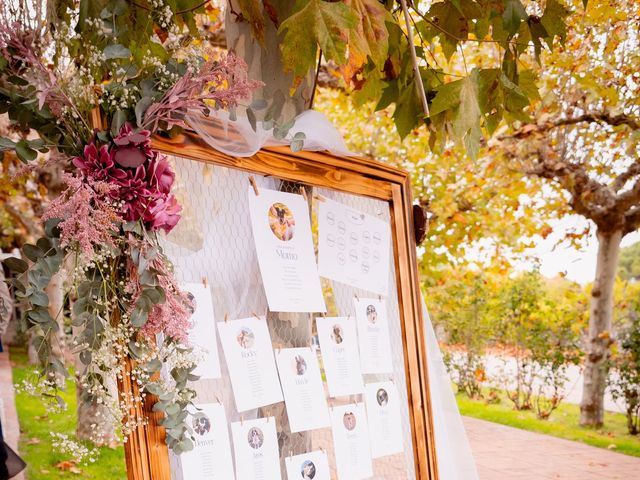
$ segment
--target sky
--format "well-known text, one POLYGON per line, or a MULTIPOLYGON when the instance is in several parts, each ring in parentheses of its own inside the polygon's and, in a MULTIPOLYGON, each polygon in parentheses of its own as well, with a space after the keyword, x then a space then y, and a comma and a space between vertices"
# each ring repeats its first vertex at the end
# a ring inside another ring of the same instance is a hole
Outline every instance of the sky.
MULTIPOLYGON (((566 278, 584 284, 593 281, 595 273, 597 256, 597 241, 594 227, 583 249, 579 250, 571 246, 554 247, 555 243, 568 231, 574 230, 579 231, 587 227, 588 223, 583 217, 573 215, 551 223, 554 232, 544 240, 539 239, 535 248, 529 251, 540 259, 540 270, 543 275, 550 278, 556 276, 562 272, 566 272, 566 278)), ((621 246, 625 247, 640 240, 640 231, 636 231, 623 239, 621 246)), ((517 267, 524 269, 533 267, 532 263, 524 262, 517 267)))

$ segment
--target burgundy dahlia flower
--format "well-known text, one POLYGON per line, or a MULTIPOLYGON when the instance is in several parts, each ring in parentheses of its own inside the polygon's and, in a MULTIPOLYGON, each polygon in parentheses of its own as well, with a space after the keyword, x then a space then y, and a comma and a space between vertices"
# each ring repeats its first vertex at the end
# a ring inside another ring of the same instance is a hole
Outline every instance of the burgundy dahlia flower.
POLYGON ((180 219, 182 208, 179 204, 175 196, 170 195, 153 198, 148 204, 147 209, 144 213, 144 222, 153 230, 163 229, 168 233, 174 228, 180 219))
POLYGON ((97 181, 113 182, 117 183, 127 177, 127 173, 116 165, 114 161, 113 156, 107 145, 103 145, 99 150, 93 142, 85 146, 83 156, 73 158, 72 162, 85 176, 97 181))
POLYGON ((118 135, 113 139, 114 145, 111 151, 113 155, 115 162, 119 165, 126 168, 136 168, 141 165, 149 158, 153 158, 153 152, 151 148, 150 132, 148 130, 134 131, 129 123, 125 123, 121 128, 118 135))
POLYGON ((120 188, 113 193, 112 198, 123 202, 123 218, 127 221, 137 221, 146 211, 149 200, 153 197, 153 193, 146 180, 146 173, 144 166, 140 165, 135 171, 133 175, 129 175, 123 180, 119 182, 120 188))
POLYGON ((175 174, 165 156, 161 155, 157 155, 154 159, 151 160, 146 168, 147 174, 147 180, 150 187, 155 189, 164 194, 168 194, 170 191, 175 179, 175 174))

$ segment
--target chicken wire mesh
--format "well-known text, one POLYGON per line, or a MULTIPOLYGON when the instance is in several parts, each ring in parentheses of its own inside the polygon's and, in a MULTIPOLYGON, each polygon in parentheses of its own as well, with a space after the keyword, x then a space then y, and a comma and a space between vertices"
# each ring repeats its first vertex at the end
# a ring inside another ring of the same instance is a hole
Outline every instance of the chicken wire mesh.
MULTIPOLYGON (((212 294, 215 321, 222 321, 227 314, 231 319, 266 314, 274 348, 299 347, 318 344, 315 339, 314 313, 269 313, 257 259, 249 216, 248 193, 250 173, 172 156, 176 177, 176 193, 184 209, 181 223, 164 239, 164 250, 174 264, 176 277, 182 282, 206 282, 212 294)), ((221 402, 224 406, 230 426, 231 422, 271 415, 276 418, 283 480, 286 476, 284 465, 285 457, 323 448, 329 456, 332 478, 336 478, 333 444, 330 428, 291 434, 283 402, 239 415, 236 409, 227 367, 218 338, 222 379, 195 381, 198 403, 221 402)), ((394 368, 393 377, 402 399, 402 424, 404 436, 404 453, 373 460, 374 478, 389 480, 416 479, 415 474, 402 340, 393 256, 390 256, 389 294, 386 298, 394 368)), ((317 233, 315 214, 317 210, 317 194, 337 201, 390 222, 389 206, 386 202, 307 186, 314 237, 317 233)), ((321 279, 328 309, 327 315, 355 316, 353 296, 368 297, 368 292, 336 282, 321 279)), ((299 193, 301 185, 271 177, 253 175, 258 188, 264 188, 299 193)), ((180 458, 172 455, 171 460, 172 479, 186 480, 181 473, 180 458)), ((365 375, 365 382, 389 380, 389 375, 365 375)), ((347 399, 333 399, 334 404, 347 401, 364 401, 361 394, 347 399)), ((320 365, 322 360, 318 350, 320 365)), ((317 250, 317 237, 314 241, 317 250)))

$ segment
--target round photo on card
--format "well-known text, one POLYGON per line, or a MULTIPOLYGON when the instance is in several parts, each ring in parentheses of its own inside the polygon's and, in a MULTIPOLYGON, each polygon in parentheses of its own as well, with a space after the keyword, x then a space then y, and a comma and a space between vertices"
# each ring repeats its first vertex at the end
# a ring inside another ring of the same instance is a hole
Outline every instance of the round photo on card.
POLYGON ((252 427, 248 432, 248 442, 251 448, 255 449, 259 449, 263 445, 264 439, 264 435, 261 429, 256 427, 252 427))
POLYGON ((188 299, 188 304, 187 302, 185 306, 190 314, 191 315, 193 315, 197 307, 195 296, 190 292, 186 290, 186 295, 188 299))
POLYGON ((354 430, 356 426, 356 417, 354 413, 352 412, 346 412, 343 417, 343 423, 346 429, 350 431, 354 430))
POLYGON ((296 355, 293 360, 293 368, 296 375, 301 376, 305 374, 307 369, 307 364, 303 356, 301 355, 296 355))
POLYGON ((316 474, 316 468, 314 462, 307 460, 302 463, 301 468, 301 478, 304 480, 311 480, 315 478, 316 474))
POLYGON ((374 305, 368 305, 366 309, 366 316, 369 323, 374 324, 377 322, 377 313, 376 309, 374 305))
POLYGON ((192 424, 194 430, 197 435, 203 436, 210 432, 211 428, 211 422, 209 418, 204 414, 196 414, 193 419, 192 424))
POLYGON ((381 388, 377 391, 376 396, 377 401, 380 406, 386 406, 388 402, 388 395, 387 391, 381 388))
POLYGON ((288 241, 293 238, 295 231, 295 220, 293 214, 289 208, 289 207, 282 203, 275 203, 269 208, 268 215, 270 228, 277 238, 282 241, 288 241))
POLYGON ((251 329, 247 327, 242 327, 238 333, 236 337, 237 342, 243 349, 248 349, 254 346, 255 340, 255 336, 251 329))
POLYGON ((331 338, 335 344, 341 344, 344 340, 342 327, 338 324, 335 324, 332 328, 331 338))

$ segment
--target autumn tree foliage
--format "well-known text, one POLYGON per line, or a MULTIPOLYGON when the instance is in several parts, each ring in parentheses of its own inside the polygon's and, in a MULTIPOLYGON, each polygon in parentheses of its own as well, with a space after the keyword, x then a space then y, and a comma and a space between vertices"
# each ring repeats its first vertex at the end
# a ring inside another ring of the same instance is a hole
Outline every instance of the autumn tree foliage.
POLYGON ((556 190, 558 213, 574 212, 582 215, 596 226, 600 249, 592 300, 582 417, 583 425, 601 425, 608 351, 611 342, 612 288, 621 238, 639 227, 639 194, 637 155, 637 90, 638 14, 636 2, 626 1, 612 8, 610 3, 548 0, 539 2, 502 1, 380 2, 369 0, 343 2, 301 1, 283 15, 275 2, 265 9, 260 2, 240 1, 233 21, 247 23, 257 40, 265 46, 264 32, 274 28, 283 69, 294 77, 290 88, 296 88, 316 70, 318 77, 340 78, 339 86, 351 92, 356 106, 372 101, 378 110, 393 106, 392 118, 401 138, 415 131, 424 136, 431 151, 446 151, 453 144, 461 145, 472 159, 477 157, 484 145, 514 170, 531 178, 549 180, 556 190))
POLYGON ((567 18, 567 33, 564 45, 543 56, 543 66, 540 77, 540 99, 530 111, 531 120, 496 138, 494 142, 514 168, 529 176, 547 180, 556 188, 571 212, 582 215, 594 225, 599 247, 594 286, 591 293, 591 307, 581 413, 581 424, 599 426, 603 421, 603 396, 608 372, 606 368, 610 347, 614 340, 611 330, 613 314, 613 292, 621 239, 640 228, 640 115, 639 90, 640 41, 637 28, 640 17, 637 1, 619 2, 614 10, 607 2, 590 2, 584 14, 574 14, 567 18))

